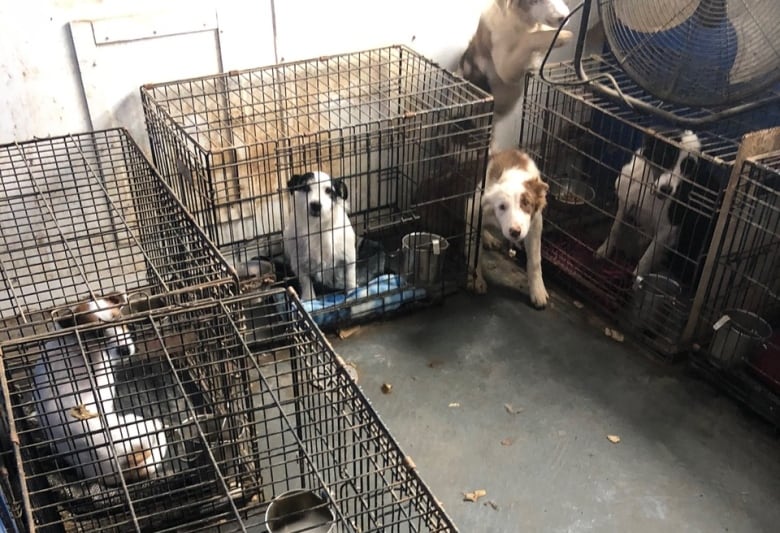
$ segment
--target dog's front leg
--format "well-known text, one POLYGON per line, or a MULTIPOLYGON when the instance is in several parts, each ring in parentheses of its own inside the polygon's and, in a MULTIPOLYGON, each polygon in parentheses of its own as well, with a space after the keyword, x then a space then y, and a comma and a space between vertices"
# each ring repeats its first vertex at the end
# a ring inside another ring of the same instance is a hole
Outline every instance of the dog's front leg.
MULTIPOLYGON (((492 58, 498 75, 504 83, 515 84, 522 82, 527 71, 531 66, 531 60, 535 52, 545 52, 553 42, 556 30, 543 30, 525 34, 519 42, 515 40, 497 43, 492 52, 492 58)), ((555 48, 565 45, 574 38, 573 32, 563 29, 555 42, 555 48)))
POLYGON ((634 271, 634 288, 638 287, 640 279, 657 270, 667 252, 667 247, 672 247, 676 240, 676 227, 669 225, 658 229, 658 233, 648 246, 637 265, 634 271))
POLYGON ((621 204, 617 212, 608 236, 595 252, 595 256, 602 259, 611 257, 615 250, 617 243, 620 238, 623 229, 624 211, 623 205, 621 204))
POLYGON ((543 281, 542 270, 541 245, 543 221, 541 213, 537 212, 532 219, 529 231, 524 240, 524 246, 526 250, 527 262, 527 275, 529 286, 530 299, 533 305, 538 308, 544 308, 547 304, 549 297, 543 281))
POLYGON ((476 245, 473 239, 470 241, 469 260, 469 269, 471 272, 468 281, 468 289, 478 294, 485 294, 487 291, 487 284, 484 278, 481 260, 482 252, 482 245, 476 245), (473 271, 471 271, 471 265, 475 265, 473 271))
POLYGON ((299 281, 301 288, 301 300, 304 301, 312 300, 315 296, 312 279, 310 273, 304 273, 298 276, 299 281))

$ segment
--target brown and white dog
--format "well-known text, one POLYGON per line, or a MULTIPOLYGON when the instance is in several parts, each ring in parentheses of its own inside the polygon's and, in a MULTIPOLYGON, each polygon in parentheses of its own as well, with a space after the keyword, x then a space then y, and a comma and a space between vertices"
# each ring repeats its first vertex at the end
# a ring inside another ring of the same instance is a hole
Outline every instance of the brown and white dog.
MULTIPOLYGON (((494 96, 494 114, 497 121, 511 112, 523 92, 523 83, 526 72, 538 69, 543 55, 551 45, 557 29, 570 12, 563 0, 490 0, 490 4, 481 15, 477 29, 459 63, 457 73, 494 96)), ((572 32, 563 29, 555 42, 556 47, 563 46, 573 38, 572 32)))
POLYGON ((121 317, 120 306, 127 302, 123 295, 112 295, 83 303, 58 317, 58 328, 82 327, 79 331, 74 330, 46 342, 34 371, 34 394, 39 420, 59 458, 73 466, 82 479, 109 485, 118 485, 120 472, 127 483, 152 477, 160 469, 167 449, 167 443, 162 422, 154 419, 144 419, 131 413, 115 413, 115 368, 122 359, 135 356, 135 345, 127 327, 115 321, 121 317))
POLYGON ((469 281, 471 289, 478 293, 485 293, 488 287, 483 275, 481 260, 481 247, 494 247, 501 242, 490 234, 490 230, 500 230, 503 237, 516 246, 523 244, 527 258, 527 273, 531 303, 538 308, 546 307, 548 296, 542 277, 541 261, 542 211, 546 205, 547 184, 543 182, 536 164, 525 152, 517 149, 509 149, 494 153, 489 159, 484 190, 476 192, 475 199, 469 202, 467 218, 471 218, 473 229, 477 225, 479 210, 474 208, 474 201, 478 201, 482 211, 482 246, 477 247, 473 241, 469 243, 469 266, 475 265, 475 270, 469 281))

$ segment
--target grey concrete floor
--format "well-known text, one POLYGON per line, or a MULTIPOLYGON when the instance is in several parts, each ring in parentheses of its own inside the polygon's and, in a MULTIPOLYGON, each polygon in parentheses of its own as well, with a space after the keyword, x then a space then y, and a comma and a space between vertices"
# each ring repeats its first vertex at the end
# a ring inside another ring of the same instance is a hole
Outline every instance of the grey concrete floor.
POLYGON ((780 530, 780 440, 775 432, 718 392, 675 367, 656 362, 629 340, 621 344, 604 336, 602 323, 587 310, 574 307, 569 296, 552 286, 553 307, 541 312, 529 307, 524 278, 513 264, 492 256, 494 279, 487 296, 456 294, 439 307, 364 326, 346 340, 331 339, 337 352, 358 367, 359 383, 396 439, 414 460, 422 476, 462 532, 767 532, 780 530), (476 503, 463 502, 463 492, 484 489, 488 494, 476 503), (381 391, 382 383, 393 384, 389 395, 381 391), (619 435, 620 443, 612 444, 606 435, 619 435))

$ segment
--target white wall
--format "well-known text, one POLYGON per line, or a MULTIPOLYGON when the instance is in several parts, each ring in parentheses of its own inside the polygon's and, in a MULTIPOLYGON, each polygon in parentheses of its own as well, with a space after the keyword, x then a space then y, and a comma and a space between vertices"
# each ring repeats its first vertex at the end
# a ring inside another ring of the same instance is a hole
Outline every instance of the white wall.
MULTIPOLYGON (((406 44, 448 68, 453 68, 472 35, 485 0, 397 0, 391 3, 360 0, 132 0, 0 0, 0 143, 123 125, 146 146, 138 89, 142 83, 164 81, 234 69, 350 51, 396 43, 406 44), (203 22, 202 32, 187 36, 182 35, 203 22), (214 32, 208 25, 215 19, 214 32)), ((556 51, 557 58, 571 56, 572 46, 556 51)), ((510 121, 510 139, 517 121, 510 121)))

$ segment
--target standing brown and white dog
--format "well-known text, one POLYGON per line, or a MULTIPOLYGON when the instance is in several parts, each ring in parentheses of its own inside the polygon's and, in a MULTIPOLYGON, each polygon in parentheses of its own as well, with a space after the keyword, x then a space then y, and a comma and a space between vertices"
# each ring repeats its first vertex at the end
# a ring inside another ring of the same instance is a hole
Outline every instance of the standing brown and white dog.
MULTIPOLYGON (((546 204, 547 184, 543 182, 536 164, 525 152, 517 149, 510 149, 497 152, 491 156, 488 165, 484 191, 477 191, 475 198, 481 206, 483 232, 482 246, 477 247, 473 240, 469 243, 469 265, 475 265, 475 272, 469 281, 471 289, 478 293, 486 293, 487 285, 482 272, 481 247, 494 247, 501 242, 489 233, 489 229, 500 229, 502 236, 515 245, 524 244, 527 258, 527 270, 530 298, 534 306, 541 308, 547 305, 548 295, 542 277, 541 261, 542 211, 546 204)), ((477 226, 479 211, 471 200, 468 206, 467 218, 472 220, 472 228, 477 226)))
MULTIPOLYGON (((476 32, 460 60, 458 70, 463 77, 494 96, 494 111, 497 121, 510 113, 522 94, 524 77, 527 72, 538 68, 543 54, 551 45, 557 29, 570 12, 563 0, 490 0, 490 5, 482 12, 476 32)), ((555 42, 556 47, 563 46, 573 38, 572 32, 563 29, 555 42)))
POLYGON ((80 331, 72 331, 47 341, 34 371, 34 394, 40 424, 49 437, 59 457, 74 467, 82 479, 114 486, 120 483, 120 474, 128 483, 153 477, 160 469, 167 450, 167 442, 162 422, 156 419, 145 419, 130 413, 116 413, 114 403, 116 394, 114 373, 122 360, 135 355, 135 345, 127 327, 120 322, 120 306, 127 302, 123 295, 113 295, 83 303, 57 319, 59 328, 83 327, 80 331))

